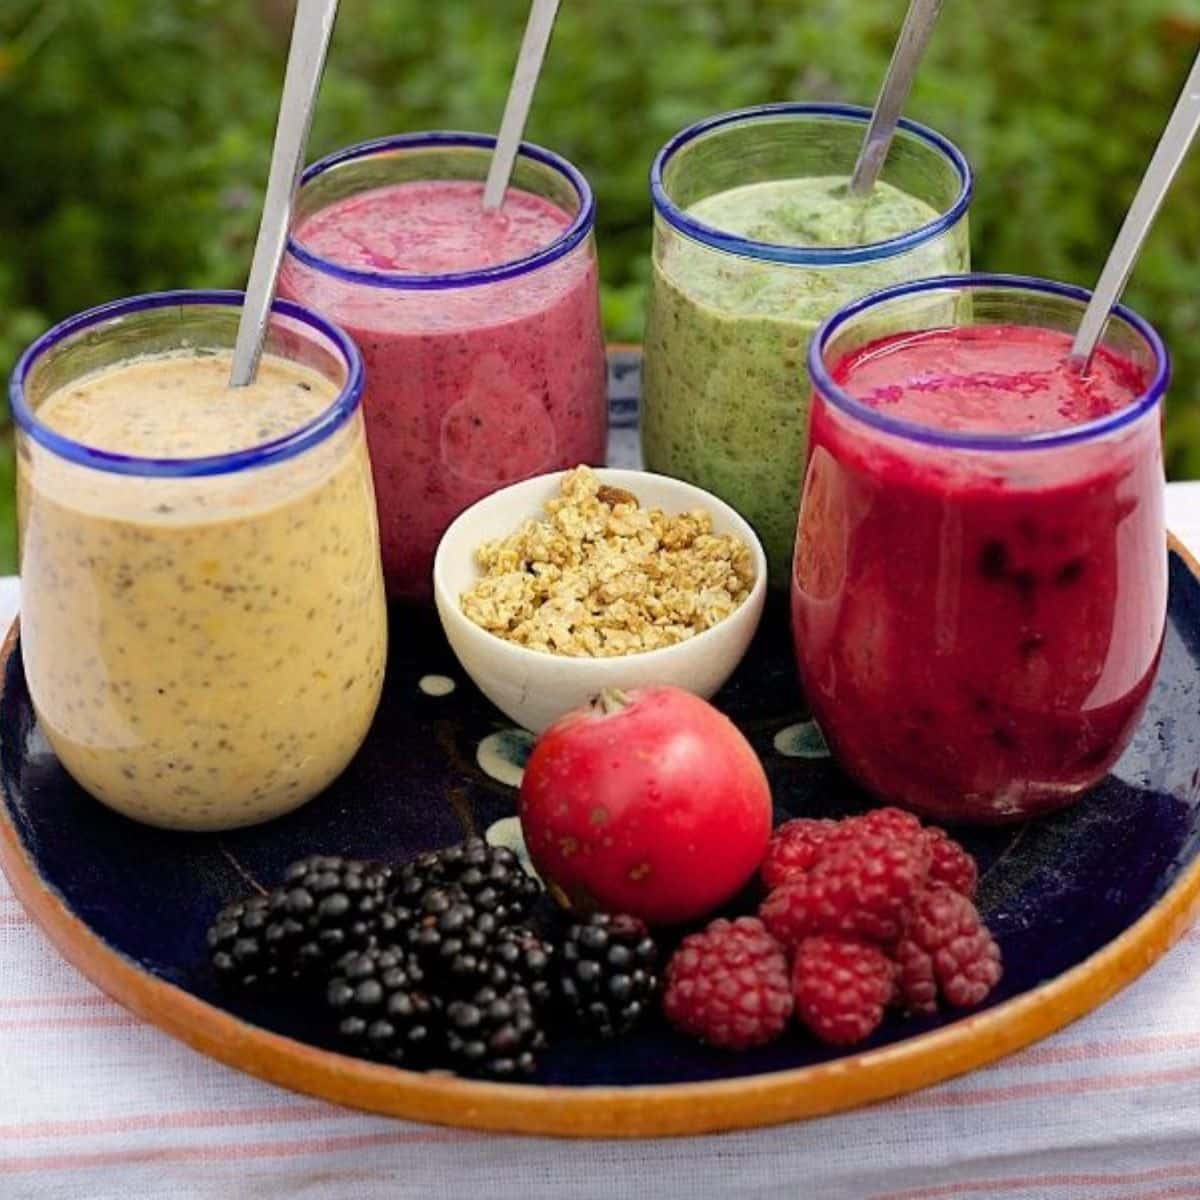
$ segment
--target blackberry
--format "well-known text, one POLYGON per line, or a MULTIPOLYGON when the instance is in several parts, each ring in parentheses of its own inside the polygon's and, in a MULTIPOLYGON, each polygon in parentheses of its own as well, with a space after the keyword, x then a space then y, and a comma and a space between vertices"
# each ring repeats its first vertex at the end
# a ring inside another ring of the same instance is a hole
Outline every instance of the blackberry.
POLYGON ((382 865, 334 856, 311 856, 289 865, 282 881, 269 895, 270 920, 265 931, 266 941, 286 972, 295 975, 313 974, 333 963, 350 950, 367 947, 376 937, 395 936, 400 918, 389 909, 390 870, 382 865))
POLYGON ((526 989, 537 1010, 546 1009, 553 996, 553 983, 554 947, 528 928, 523 926, 500 927, 487 952, 489 966, 486 973, 486 982, 499 989, 514 985, 526 989))
POLYGON ((443 990, 459 994, 472 992, 484 983, 490 966, 489 952, 497 941, 500 926, 492 912, 479 910, 460 888, 450 886, 429 888, 422 896, 409 917, 406 936, 407 946, 417 957, 423 969, 443 990))
POLYGON ((536 1067, 536 1054, 545 1044, 545 1034, 538 1022, 534 1003, 525 988, 514 987, 504 990, 485 985, 468 998, 453 1001, 446 1008, 447 1049, 451 1065, 464 1074, 484 1076, 500 1080, 510 1080, 530 1075, 536 1067))
POLYGON ((630 915, 598 913, 570 927, 560 947, 559 990, 568 1017, 584 1033, 606 1037, 617 1037, 633 1029, 651 1009, 659 984, 657 947, 643 921, 630 915))
POLYGON ((338 962, 326 989, 326 1004, 338 1021, 338 1032, 351 1051, 359 1056, 406 1067, 422 1067, 437 1061, 444 1046, 441 1002, 427 991, 423 972, 414 956, 398 948, 374 946, 348 952, 338 962))
POLYGON ((507 847, 491 845, 480 837, 471 837, 460 843, 424 854, 404 865, 397 874, 396 893, 402 905, 414 906, 431 887, 457 886, 468 896, 477 909, 492 913, 499 924, 512 924, 528 916, 541 891, 539 882, 526 872, 514 852, 507 847))
POLYGON ((265 935, 270 917, 268 896, 254 895, 227 905, 220 911, 207 930, 206 939, 213 967, 221 978, 242 987, 255 987, 272 982, 278 976, 278 962, 265 935))

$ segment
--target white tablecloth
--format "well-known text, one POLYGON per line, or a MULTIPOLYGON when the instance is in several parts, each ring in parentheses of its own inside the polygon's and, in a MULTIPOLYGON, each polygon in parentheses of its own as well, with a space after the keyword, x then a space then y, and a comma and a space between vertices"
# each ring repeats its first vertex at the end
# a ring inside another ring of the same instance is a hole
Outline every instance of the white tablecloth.
MULTIPOLYGON (((987 1069, 912 1096, 837 1117, 761 1131, 655 1142, 569 1142, 459 1132, 366 1116, 275 1089, 195 1054, 109 1001, 59 959, 25 915, 0 876, 0 1200, 170 1200, 258 1198, 540 1200, 733 1196, 873 1200, 1176 1200, 1200 1196, 1200 929, 1119 997, 1054 1038, 987 1069)), ((1200 550, 1200 483, 1168 488, 1168 524, 1200 550)), ((0 614, 6 623, 16 606, 16 586, 0 582, 0 614)))

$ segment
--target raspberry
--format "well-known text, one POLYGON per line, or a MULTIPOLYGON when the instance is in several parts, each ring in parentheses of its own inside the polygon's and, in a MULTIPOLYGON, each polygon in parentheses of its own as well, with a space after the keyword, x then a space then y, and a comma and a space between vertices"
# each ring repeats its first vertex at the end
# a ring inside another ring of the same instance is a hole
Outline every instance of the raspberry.
POLYGON ((785 954, 758 919, 744 916, 735 920, 716 919, 703 931, 686 937, 668 963, 663 1007, 670 1024, 715 1046, 735 1050, 766 1044, 776 1038, 784 1029, 794 1007, 785 954))
POLYGON ((843 829, 867 832, 872 834, 887 835, 913 841, 923 836, 923 829, 919 819, 911 813, 894 807, 882 807, 848 819, 842 823, 843 829))
POLYGON ((902 931, 907 908, 926 882, 928 858, 920 842, 860 831, 822 856, 812 870, 771 893, 760 906, 759 915, 772 934, 790 948, 811 935, 835 933, 860 936, 883 944, 894 942, 902 931))
POLYGON ((923 830, 918 817, 894 807, 885 807, 840 820, 797 818, 778 826, 771 839, 761 869, 761 876, 766 888, 772 889, 794 881, 797 876, 807 873, 838 848, 856 842, 869 835, 885 836, 915 843, 923 839, 923 830))
POLYGON ((933 826, 923 829, 923 838, 931 857, 929 881, 943 883, 971 900, 975 894, 978 875, 976 863, 968 853, 942 829, 933 826))
POLYGON ((810 870, 818 860, 826 843, 842 827, 834 820, 797 818, 789 821, 778 827, 772 835, 760 871, 763 884, 771 890, 793 880, 797 876, 810 870))
POLYGON ((863 1040, 878 1028, 895 992, 894 967, 888 958, 875 946, 854 938, 818 936, 804 939, 798 946, 793 967, 792 985, 797 1018, 822 1041, 836 1045, 847 1045, 863 1040))
POLYGON ((937 1012, 937 984, 932 957, 911 938, 902 937, 893 953, 896 969, 897 999, 909 1013, 924 1015, 931 1015, 937 1012))
POLYGON ((920 952, 928 957, 942 995, 954 1007, 971 1007, 982 1002, 1001 978, 1002 968, 999 949, 972 902, 946 885, 938 883, 929 887, 916 901, 904 936, 896 950, 906 997, 909 986, 906 974, 917 980, 919 971, 927 975, 927 968, 918 961, 920 952))

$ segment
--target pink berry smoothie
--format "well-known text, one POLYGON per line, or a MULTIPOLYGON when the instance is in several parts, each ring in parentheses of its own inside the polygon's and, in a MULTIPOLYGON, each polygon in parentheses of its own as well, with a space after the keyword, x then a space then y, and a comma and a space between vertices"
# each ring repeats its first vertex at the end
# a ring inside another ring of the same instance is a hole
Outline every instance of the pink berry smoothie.
POLYGON ((606 368, 599 312, 596 259, 590 236, 559 258, 497 280, 484 271, 531 256, 561 239, 573 220, 561 207, 531 192, 510 188, 502 209, 490 214, 482 210, 482 183, 464 180, 419 180, 374 188, 341 198, 301 220, 294 238, 312 255, 353 273, 319 269, 289 254, 281 276, 281 293, 324 313, 354 336, 364 356, 368 379, 364 407, 378 503, 384 572, 392 597, 428 600, 433 553, 446 526, 470 504, 506 484, 547 471, 604 461, 607 429, 606 368))
POLYGON ((873 794, 945 820, 1006 821, 1066 803, 1105 775, 1127 745, 1149 694, 1163 639, 1167 587, 1159 417, 1153 409, 1108 435, 1038 448, 996 448, 997 440, 1066 430, 1128 408, 1146 391, 1147 372, 1130 359, 1102 347, 1084 378, 1067 361, 1070 337, 1052 328, 983 325, 900 334, 867 344, 830 366, 833 382, 871 410, 939 432, 1002 436, 985 448, 967 449, 885 433, 816 392, 811 417, 811 449, 800 519, 792 589, 794 636, 803 682, 815 715, 841 765, 873 794))

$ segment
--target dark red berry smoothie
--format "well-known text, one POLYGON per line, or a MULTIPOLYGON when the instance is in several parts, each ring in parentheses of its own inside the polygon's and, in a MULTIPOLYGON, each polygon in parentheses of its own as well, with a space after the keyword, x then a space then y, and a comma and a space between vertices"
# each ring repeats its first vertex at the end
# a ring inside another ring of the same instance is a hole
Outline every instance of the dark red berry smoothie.
POLYGON ((331 203, 300 222, 295 238, 306 250, 337 266, 377 274, 378 284, 363 284, 288 256, 281 277, 281 293, 322 312, 353 335, 364 355, 368 378, 364 406, 378 504, 384 571, 391 596, 421 600, 430 596, 432 556, 447 525, 472 502, 511 482, 554 469, 604 462, 607 427, 604 360, 595 256, 590 237, 558 259, 505 279, 447 286, 404 287, 402 276, 438 277, 511 263, 545 249, 562 237, 573 219, 562 208, 536 194, 512 188, 498 213, 483 212, 481 182, 453 180, 405 182, 362 191, 331 203))
POLYGON ((1064 804, 1101 778, 1125 749, 1148 696, 1163 638, 1167 590, 1160 429, 1155 408, 1103 436, 1037 448, 1003 441, 1060 431, 1127 409, 1146 391, 1148 371, 1109 349, 1100 349, 1084 378, 1067 361, 1070 338, 1057 330, 1013 325, 985 325, 901 334, 870 343, 829 366, 835 385, 872 410, 925 428, 934 442, 883 430, 816 392, 811 415, 810 454, 800 518, 792 593, 795 641, 803 682, 815 715, 844 768, 874 794, 946 820, 1007 820, 1064 804), (986 449, 936 443, 943 432, 979 435, 986 449))

